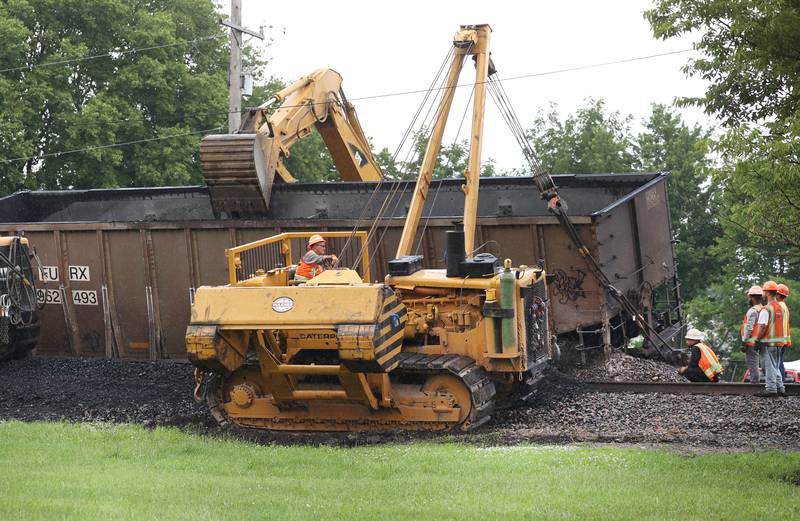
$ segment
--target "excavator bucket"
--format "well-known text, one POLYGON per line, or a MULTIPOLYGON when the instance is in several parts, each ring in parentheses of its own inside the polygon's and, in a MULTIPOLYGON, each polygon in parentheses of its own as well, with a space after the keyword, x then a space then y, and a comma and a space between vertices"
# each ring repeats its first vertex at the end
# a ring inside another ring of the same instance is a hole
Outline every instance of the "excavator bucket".
POLYGON ((256 140, 256 134, 240 134, 208 135, 201 140, 200 155, 202 172, 213 202, 215 214, 221 218, 240 218, 257 215, 262 215, 267 212, 273 179, 258 175, 260 164, 264 161, 256 140))

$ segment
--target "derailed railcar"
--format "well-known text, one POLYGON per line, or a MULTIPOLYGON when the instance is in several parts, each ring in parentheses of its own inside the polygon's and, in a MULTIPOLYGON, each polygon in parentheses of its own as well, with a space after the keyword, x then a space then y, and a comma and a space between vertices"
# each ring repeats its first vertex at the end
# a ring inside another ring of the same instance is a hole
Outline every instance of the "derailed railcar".
MULTIPOLYGON (((139 358, 185 358, 184 336, 195 287, 227 283, 224 249, 286 231, 343 231, 369 228, 377 216, 380 224, 371 238, 371 279, 382 280, 394 255, 414 185, 409 181, 377 183, 352 182, 274 185, 268 211, 254 211, 252 205, 215 201, 207 187, 189 187, 43 192, 21 192, 0 200, 0 234, 24 234, 36 248, 42 263, 42 278, 38 290, 43 327, 37 354, 139 358)), ((666 339, 678 343, 682 324, 681 305, 669 215, 665 173, 554 175, 577 230, 614 285, 632 299, 666 339)), ((482 178, 476 244, 484 251, 528 265, 543 263, 549 273, 552 329, 578 352, 621 344, 638 333, 635 326, 592 275, 528 177, 482 178)), ((463 213, 460 179, 434 180, 423 215, 423 231, 417 245, 428 267, 444 267, 444 234, 463 213)), ((358 258, 357 241, 333 240, 330 247, 348 263, 358 258)), ((299 255, 305 248, 299 242, 293 250, 299 255)))

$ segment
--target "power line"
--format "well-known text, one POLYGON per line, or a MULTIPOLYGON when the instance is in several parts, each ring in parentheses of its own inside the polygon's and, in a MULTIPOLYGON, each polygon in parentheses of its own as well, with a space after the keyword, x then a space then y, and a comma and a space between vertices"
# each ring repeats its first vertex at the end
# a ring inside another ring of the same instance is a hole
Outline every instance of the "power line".
MULTIPOLYGON (((645 56, 592 64, 542 72, 538 72, 494 80, 498 82, 503 82, 550 75, 621 64, 685 53, 694 49, 683 49, 678 51, 673 51, 645 56)), ((423 89, 395 92, 347 99, 351 101, 355 101, 386 98, 397 96, 405 96, 411 94, 421 94, 442 89, 465 87, 474 87, 476 82, 459 84, 452 87, 434 87, 423 89)), ((232 112, 228 110, 217 110, 205 112, 199 112, 187 115, 187 117, 212 116, 228 115, 232 112)), ((285 109, 297 108, 312 105, 325 105, 330 101, 318 101, 292 105, 280 105, 285 109)), ((245 107, 242 111, 257 110, 259 107, 245 107)), ((3 69, 7 71, 16 69, 3 69)), ((135 49, 129 52, 137 51, 135 49)), ((146 49, 137 49, 141 51, 146 49)))
POLYGON ((188 45, 202 41, 224 38, 229 36, 225 34, 216 35, 201 37, 192 40, 141 48, 117 51, 111 51, 106 53, 75 58, 59 60, 40 64, 33 64, 12 68, 0 69, 0 73, 10 72, 22 70, 31 70, 37 68, 45 67, 90 60, 129 54, 184 45, 188 45))
MULTIPOLYGON (((487 80, 487 82, 493 81, 499 83, 516 80, 564 73, 640 61, 667 56, 681 54, 692 51, 692 48, 604 62, 542 72, 514 76, 499 80, 487 80)), ((224 127, 220 126, 212 129, 198 131, 121 143, 102 145, 46 154, 39 156, 31 156, 0 160, 0 164, 39 158, 53 157, 98 149, 118 147, 152 141, 157 141, 218 130, 224 127)), ((423 89, 349 98, 352 101, 376 99, 445 90, 451 88, 474 87, 478 82, 469 82, 471 83, 458 84, 452 87, 434 87, 423 89)), ((280 108, 293 108, 305 106, 311 104, 323 104, 328 102, 313 102, 300 105, 282 106, 280 108)), ((217 111, 202 114, 209 115, 226 114, 230 111, 217 111)), ((199 38, 195 41, 217 38, 221 36, 199 38)), ((148 49, 132 49, 124 52, 138 52, 148 49)), ((249 107, 244 110, 253 110, 258 107, 249 107)), ((57 62, 51 62, 40 66, 54 64, 57 62)), ((16 69, 0 70, 2 72, 16 69)), ((156 46, 155 49, 163 46, 156 46)), ((84 59, 91 59, 91 56, 84 59)), ((96 55, 101 57, 106 55, 96 55)))
MULTIPOLYGON (((684 49, 680 50, 672 51, 667 52, 618 60, 578 66, 567 68, 515 76, 506 78, 498 81, 504 82, 521 79, 551 75, 588 69, 633 62, 689 52, 694 49, 684 49)), ((367 96, 349 98, 351 101, 356 100, 364 100, 375 99, 422 93, 426 92, 425 88, 420 90, 405 91, 367 96)), ((458 84, 452 87, 437 87, 443 89, 466 87, 472 87, 480 82, 472 82, 470 83, 458 84)))
MULTIPOLYGON (((537 72, 493 80, 486 80, 501 83, 528 78, 533 78, 583 70, 622 64, 686 53, 694 49, 682 49, 681 50, 641 56, 606 62, 596 63, 542 72, 537 72)), ((348 97, 348 101, 356 101, 385 98, 415 94, 421 94, 437 90, 443 90, 451 88, 474 87, 477 82, 459 84, 452 87, 433 87, 426 89, 411 90, 353 98, 348 97)), ((327 101, 317 101, 293 105, 281 105, 280 108, 289 109, 303 107, 310 105, 324 105, 331 102, 327 101)), ((189 116, 214 116, 231 114, 230 110, 216 110, 218 111, 200 112, 189 116)), ((246 107, 241 111, 257 110, 259 107, 246 107)))
POLYGON ((39 159, 49 157, 55 157, 94 150, 119 147, 148 142, 158 141, 199 134, 215 131, 224 128, 224 126, 219 126, 214 128, 171 135, 148 138, 119 143, 93 146, 39 155, 23 157, 1 160, 0 163, 8 163, 18 161, 26 161, 32 159, 39 159))

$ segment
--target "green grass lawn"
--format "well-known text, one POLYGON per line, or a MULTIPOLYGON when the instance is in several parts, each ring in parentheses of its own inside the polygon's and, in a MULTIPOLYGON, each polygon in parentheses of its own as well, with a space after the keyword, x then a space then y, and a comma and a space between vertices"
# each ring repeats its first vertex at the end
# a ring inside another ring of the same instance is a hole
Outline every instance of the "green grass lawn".
POLYGON ((800 471, 800 453, 753 453, 688 456, 657 450, 563 446, 478 447, 451 443, 377 446, 354 448, 259 446, 241 442, 196 436, 173 429, 148 430, 135 426, 0 422, 0 520, 58 519, 91 520, 141 519, 150 520, 362 519, 367 520, 420 519, 796 519, 800 518, 800 487, 792 483, 800 471))

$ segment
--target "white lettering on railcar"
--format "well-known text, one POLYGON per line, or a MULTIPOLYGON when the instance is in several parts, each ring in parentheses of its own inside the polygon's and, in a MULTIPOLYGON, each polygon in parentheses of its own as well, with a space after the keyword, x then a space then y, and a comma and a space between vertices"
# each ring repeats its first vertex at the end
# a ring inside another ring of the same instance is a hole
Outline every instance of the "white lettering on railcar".
POLYGON ((40 288, 36 290, 38 304, 62 304, 62 294, 60 290, 56 289, 48 289, 40 288))
POLYGON ((75 266, 71 265, 68 267, 69 273, 69 281, 90 281, 90 275, 89 266, 75 266))
POLYGON ((72 297, 74 305, 98 305, 99 301, 97 297, 97 291, 93 290, 72 290, 72 297))
POLYGON ((39 266, 39 280, 43 282, 53 282, 59 280, 59 270, 58 266, 39 266))

